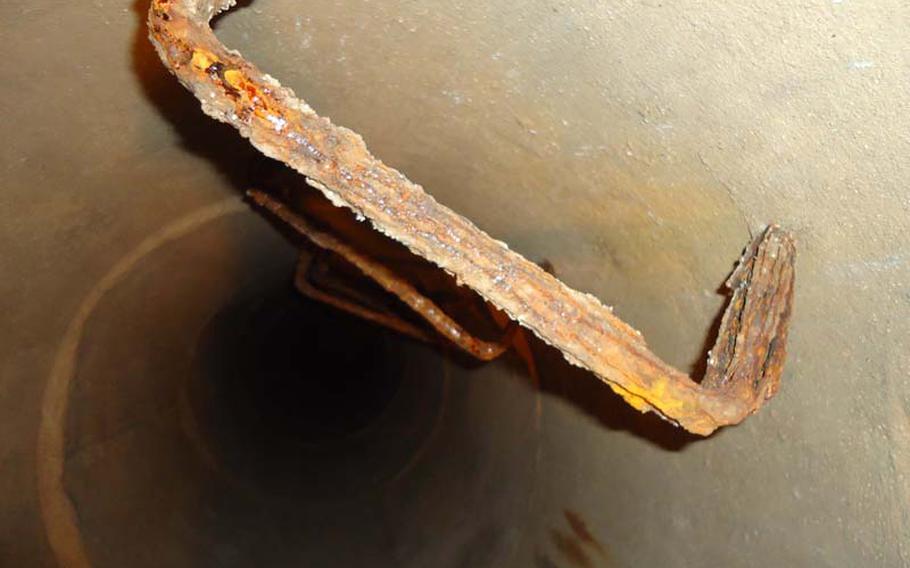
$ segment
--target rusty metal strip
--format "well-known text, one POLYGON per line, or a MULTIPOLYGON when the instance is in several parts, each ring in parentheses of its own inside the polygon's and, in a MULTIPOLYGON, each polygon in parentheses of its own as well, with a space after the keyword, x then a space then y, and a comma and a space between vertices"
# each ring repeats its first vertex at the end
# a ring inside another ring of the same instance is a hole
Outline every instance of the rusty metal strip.
POLYGON ((431 197, 422 188, 371 155, 360 136, 321 117, 291 91, 220 43, 210 28, 211 17, 234 4, 233 0, 152 0, 149 17, 150 37, 166 66, 197 96, 206 114, 236 127, 260 151, 293 167, 337 205, 344 206, 370 220, 374 227, 450 273, 546 342, 560 349, 568 361, 591 371, 641 411, 652 411, 692 432, 706 435, 720 426, 737 423, 753 413, 777 390, 782 369, 793 291, 795 247, 791 234, 775 226, 769 227, 749 246, 729 284, 734 291, 703 384, 699 384, 651 353, 640 334, 617 317, 595 297, 572 289, 431 197))
POLYGON ((416 326, 394 315, 375 310, 334 294, 322 290, 310 282, 309 273, 313 266, 314 258, 302 255, 299 260, 295 278, 295 286, 301 293, 310 298, 365 320, 420 341, 427 342, 432 342, 431 336, 416 326))
MULTIPOLYGON (((267 210, 320 248, 336 253, 388 292, 396 296, 430 324, 438 333, 469 354, 483 361, 493 360, 506 351, 510 344, 511 331, 507 331, 503 340, 499 342, 488 342, 473 336, 430 299, 419 292, 415 287, 388 268, 359 252, 351 246, 332 235, 318 230, 284 204, 259 190, 250 190, 246 193, 259 206, 267 210)), ((306 285, 305 293, 315 291, 321 300, 330 299, 329 303, 354 314, 405 332, 402 326, 413 327, 403 321, 391 322, 387 316, 377 318, 377 313, 327 295, 306 285)))

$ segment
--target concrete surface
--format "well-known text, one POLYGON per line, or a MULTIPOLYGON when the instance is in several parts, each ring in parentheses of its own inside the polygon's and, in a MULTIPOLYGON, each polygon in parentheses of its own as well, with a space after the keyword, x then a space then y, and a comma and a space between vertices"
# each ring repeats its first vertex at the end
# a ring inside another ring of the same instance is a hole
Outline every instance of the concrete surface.
MULTIPOLYGON (((679 2, 411 2, 257 0, 219 22, 220 36, 336 121, 361 132, 374 152, 499 239, 533 259, 547 258, 567 283, 598 295, 643 332, 657 352, 684 370, 696 365, 723 299, 716 292, 750 233, 772 220, 794 229, 799 239, 798 292, 788 368, 779 397, 747 423, 700 442, 626 409, 590 377, 568 367, 539 345, 542 387, 537 391, 512 364, 470 370, 428 354, 407 356, 429 378, 450 365, 457 395, 412 473, 364 507, 331 509, 324 526, 296 512, 305 495, 288 492, 283 504, 249 498, 231 488, 227 468, 210 470, 181 423, 175 371, 154 361, 193 359, 193 336, 170 344, 168 330, 201 329, 217 308, 252 282, 273 285, 290 258, 286 247, 251 214, 240 212, 162 248, 143 280, 124 276, 93 305, 75 362, 88 362, 88 350, 111 344, 93 395, 75 373, 68 408, 87 420, 65 425, 64 491, 73 500, 86 558, 96 565, 243 565, 267 551, 275 566, 307 558, 318 565, 379 565, 650 566, 910 566, 910 236, 907 157, 910 153, 910 7, 899 1, 679 2), (141 346, 127 308, 149 316, 156 343, 141 346), (111 381, 134 345, 143 363, 122 372, 148 381, 111 381), (182 272, 205 262, 215 267, 206 279, 182 272), (392 523, 388 533, 356 531, 375 522, 392 523), (123 306, 92 324, 111 301, 123 306), (327 556, 328 542, 350 556, 327 556)), ((210 122, 155 59, 142 31, 146 1, 38 2, 0 4, 0 110, 6 135, 0 149, 0 417, 0 566, 54 566, 39 494, 39 471, 48 464, 36 448, 49 379, 72 322, 107 273, 174 220, 236 195, 262 163, 233 131, 210 122)))

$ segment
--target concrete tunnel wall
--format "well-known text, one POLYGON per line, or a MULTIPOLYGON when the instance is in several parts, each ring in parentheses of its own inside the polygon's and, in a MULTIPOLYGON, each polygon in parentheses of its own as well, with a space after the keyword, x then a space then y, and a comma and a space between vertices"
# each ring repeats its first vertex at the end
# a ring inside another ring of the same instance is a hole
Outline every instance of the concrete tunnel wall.
POLYGON ((385 495, 385 509, 318 506, 326 527, 299 513, 310 493, 247 501, 181 439, 179 397, 170 389, 185 370, 157 362, 190 356, 195 335, 220 304, 279 282, 293 255, 267 224, 229 199, 247 184, 256 153, 230 129, 212 123, 158 62, 143 31, 147 1, 0 4, 3 191, 0 200, 0 565, 55 565, 45 526, 60 521, 38 496, 47 456, 35 450, 50 390, 72 323, 85 315, 68 400, 63 482, 74 504, 84 554, 95 565, 241 565, 254 558, 395 565, 634 566, 910 566, 910 268, 909 257, 910 7, 896 0, 727 3, 496 1, 477 3, 258 0, 219 21, 218 34, 329 117, 361 133, 375 154, 426 187, 436 198, 532 259, 548 259, 566 283, 599 296, 645 335, 654 351, 686 371, 696 365, 724 298, 716 292, 750 235, 771 220, 795 230, 799 243, 796 307, 788 365, 780 395, 756 416, 707 440, 694 440, 653 418, 626 409, 594 379, 543 351, 539 390, 506 363, 468 370, 421 351, 407 352, 417 374, 448 377, 449 398, 411 476, 385 495), (210 223, 148 253, 113 283, 103 279, 147 241, 182 217, 221 208, 210 223), (393 519, 391 535, 348 532, 393 519), (111 286, 84 315, 86 303, 106 281, 111 286))

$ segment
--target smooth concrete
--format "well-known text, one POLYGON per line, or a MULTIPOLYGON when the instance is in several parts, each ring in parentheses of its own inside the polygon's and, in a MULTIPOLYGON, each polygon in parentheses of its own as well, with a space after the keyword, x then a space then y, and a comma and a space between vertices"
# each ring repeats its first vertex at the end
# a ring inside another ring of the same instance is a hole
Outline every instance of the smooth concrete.
POLYGON ((252 213, 235 212, 160 246, 113 281, 104 278, 175 221, 232 197, 256 179, 264 164, 234 131, 211 122, 158 63, 142 30, 146 1, 40 2, 0 4, 0 108, 5 134, 0 150, 0 417, 0 566, 54 566, 47 525, 62 522, 43 502, 38 486, 50 458, 38 451, 39 428, 66 403, 62 493, 71 500, 84 556, 94 565, 248 565, 254 557, 272 564, 460 566, 910 566, 910 261, 910 190, 906 156, 910 155, 910 7, 899 1, 657 2, 414 2, 256 0, 219 21, 219 35, 337 122, 361 132, 374 152, 499 239, 535 260, 547 258, 567 283, 598 295, 644 334, 657 352, 685 370, 696 366, 723 298, 716 292, 751 232, 774 220, 796 231, 800 249, 791 353, 781 392, 760 414, 707 440, 692 439, 655 419, 628 410, 595 381, 538 344, 539 389, 514 359, 479 369, 391 340, 431 383, 447 375, 456 393, 427 438, 409 429, 419 463, 360 505, 305 509, 307 496, 275 481, 285 498, 251 497, 230 481, 235 474, 263 482, 271 477, 229 461, 245 448, 203 415, 195 438, 185 419, 201 397, 180 396, 178 367, 198 359, 207 323, 251 289, 266 295, 293 266, 286 244, 252 213), (83 321, 67 393, 50 409, 47 389, 75 321, 83 321), (205 448, 219 440, 228 445, 213 468, 205 448))

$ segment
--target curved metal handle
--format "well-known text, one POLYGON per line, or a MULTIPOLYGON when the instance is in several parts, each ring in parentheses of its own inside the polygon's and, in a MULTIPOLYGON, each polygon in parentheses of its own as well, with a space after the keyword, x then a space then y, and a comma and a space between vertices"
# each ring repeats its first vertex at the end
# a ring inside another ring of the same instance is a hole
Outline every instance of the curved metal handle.
POLYGON ((412 252, 437 264, 546 342, 560 349, 568 361, 591 371, 641 411, 652 411, 692 432, 706 435, 720 426, 737 423, 755 411, 777 391, 784 358, 793 289, 795 246, 790 234, 772 225, 749 246, 730 282, 734 292, 704 382, 700 385, 650 352, 640 334, 617 317, 597 299, 569 287, 432 198, 422 188, 371 155, 360 136, 321 117, 291 91, 220 43, 208 25, 215 14, 234 5, 234 0, 153 0, 149 16, 150 37, 165 65, 198 97, 206 114, 236 127, 258 150, 295 168, 334 203, 369 219, 378 230, 406 245, 412 252))

